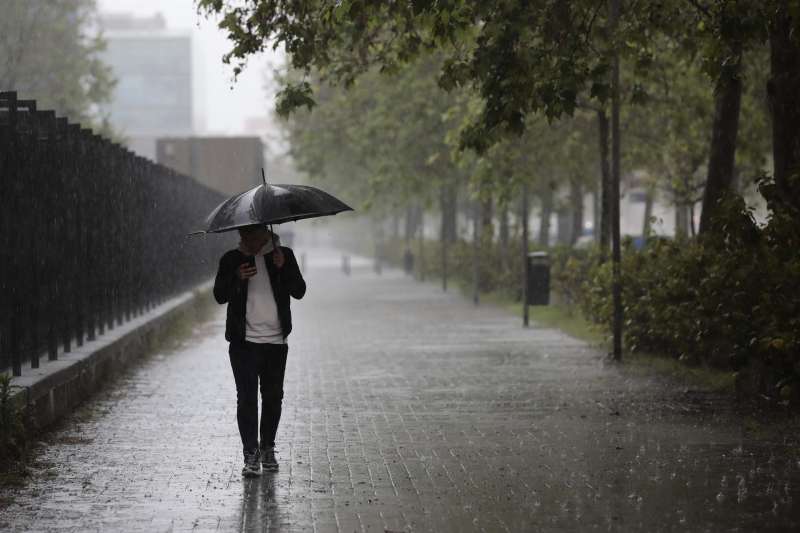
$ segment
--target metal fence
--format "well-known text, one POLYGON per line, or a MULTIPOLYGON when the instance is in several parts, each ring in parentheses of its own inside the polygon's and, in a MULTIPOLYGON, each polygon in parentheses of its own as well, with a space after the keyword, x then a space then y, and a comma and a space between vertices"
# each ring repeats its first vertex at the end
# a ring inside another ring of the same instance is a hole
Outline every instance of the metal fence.
POLYGON ((62 349, 65 353, 163 302, 167 298, 196 286, 212 276, 225 240, 219 238, 187 237, 187 233, 199 227, 208 212, 223 199, 221 195, 189 178, 139 156, 77 124, 73 124, 49 111, 37 111, 35 101, 18 100, 15 92, 0 93, 0 370, 12 369, 13 375, 20 376, 23 363, 37 369, 41 356, 55 360, 62 349))

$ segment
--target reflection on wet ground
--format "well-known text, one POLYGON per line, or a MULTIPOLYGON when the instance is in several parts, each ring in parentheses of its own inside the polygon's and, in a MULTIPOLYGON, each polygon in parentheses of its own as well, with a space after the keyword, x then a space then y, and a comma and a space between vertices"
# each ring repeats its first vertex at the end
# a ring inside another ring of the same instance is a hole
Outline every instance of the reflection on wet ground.
POLYGON ((268 530, 279 528, 284 520, 288 525, 288 516, 281 514, 281 505, 276 499, 277 477, 272 473, 266 473, 258 478, 242 478, 242 499, 241 522, 240 527, 241 531, 268 530))
MULTIPOLYGON (((295 330, 291 337, 283 421, 278 437, 280 472, 252 480, 241 480, 239 443, 235 420, 235 393, 223 338, 223 310, 177 348, 148 359, 43 439, 29 482, 9 495, 15 500, 0 511, 0 523, 15 531, 525 531, 790 531, 800 529, 800 462, 797 423, 773 413, 771 424, 758 424, 762 415, 737 412, 725 397, 689 390, 663 378, 639 376, 603 362, 600 353, 554 330, 520 328, 517 319, 489 306, 476 308, 460 297, 386 271, 382 277, 358 266, 348 278, 334 268, 314 268, 315 254, 309 251, 308 298, 294 305, 295 330)), ((318 265, 339 263, 319 255, 318 265)))

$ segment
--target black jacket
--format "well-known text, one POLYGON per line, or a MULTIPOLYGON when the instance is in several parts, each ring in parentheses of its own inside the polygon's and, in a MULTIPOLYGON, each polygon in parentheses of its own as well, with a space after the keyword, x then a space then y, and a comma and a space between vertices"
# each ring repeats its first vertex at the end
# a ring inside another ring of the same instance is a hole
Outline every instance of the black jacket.
MULTIPOLYGON (((225 338, 233 343, 245 341, 245 318, 247 302, 248 280, 240 280, 237 275, 237 270, 241 264, 247 262, 248 257, 237 248, 225 253, 220 260, 213 291, 214 297, 219 304, 228 303, 225 338)), ((258 269, 266 267, 270 280, 278 311, 278 315, 284 338, 288 337, 292 329, 290 298, 301 299, 305 294, 306 286, 295 257, 291 249, 287 247, 280 247, 286 261, 280 270, 274 264, 271 254, 263 255, 265 265, 258 265, 258 269)))

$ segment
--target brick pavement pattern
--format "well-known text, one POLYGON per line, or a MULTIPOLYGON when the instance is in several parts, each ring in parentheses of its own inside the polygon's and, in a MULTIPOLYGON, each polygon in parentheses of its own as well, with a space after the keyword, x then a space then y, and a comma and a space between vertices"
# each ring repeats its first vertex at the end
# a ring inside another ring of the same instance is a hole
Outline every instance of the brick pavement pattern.
POLYGON ((519 319, 491 306, 474 307, 465 299, 387 270, 379 277, 366 268, 354 268, 351 278, 327 267, 309 251, 308 296, 294 305, 295 330, 290 338, 283 417, 278 436, 279 472, 248 481, 240 478, 241 453, 235 418, 235 390, 223 337, 224 308, 175 346, 153 355, 81 408, 36 446, 32 476, 24 486, 3 495, 0 526, 9 531, 314 531, 318 532, 425 531, 787 531, 800 526, 800 510, 792 502, 800 496, 800 465, 793 442, 779 436, 751 435, 714 396, 688 392, 665 380, 641 375, 603 363, 601 353, 555 330, 539 328, 521 329, 519 319))

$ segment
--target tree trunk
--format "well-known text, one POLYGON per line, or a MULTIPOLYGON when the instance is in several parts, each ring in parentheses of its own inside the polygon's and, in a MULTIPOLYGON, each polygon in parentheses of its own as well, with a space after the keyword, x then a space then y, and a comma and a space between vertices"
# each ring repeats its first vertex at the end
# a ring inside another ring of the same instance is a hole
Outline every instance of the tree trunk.
POLYGON ((559 245, 570 245, 570 240, 572 236, 572 213, 571 206, 561 206, 556 212, 556 243, 559 245))
POLYGON ((611 241, 611 226, 610 222, 611 202, 611 176, 609 164, 609 125, 608 118, 604 110, 597 110, 598 126, 598 132, 601 169, 601 192, 599 226, 595 230, 599 236, 599 242, 601 250, 601 254, 605 257, 611 241))
POLYGON ((682 203, 676 203, 675 208, 675 235, 676 239, 687 239, 689 234, 687 206, 682 203))
POLYGON ((417 263, 418 265, 418 276, 420 281, 425 281, 424 246, 424 210, 420 206, 419 210, 418 233, 418 254, 419 254, 417 263))
POLYGON ((405 220, 405 238, 407 245, 413 239, 416 233, 417 225, 417 219, 416 206, 413 204, 409 204, 406 209, 405 220))
POLYGON ((768 84, 768 91, 772 117, 774 176, 776 185, 786 202, 796 209, 800 209, 800 38, 792 33, 793 27, 798 22, 789 16, 789 0, 780 0, 779 4, 770 28, 771 77, 768 84))
POLYGON ((500 242, 500 260, 502 264, 503 270, 508 269, 508 264, 511 259, 511 251, 508 246, 510 238, 508 224, 508 203, 504 203, 499 206, 500 212, 498 216, 500 224, 500 232, 499 236, 500 242))
POLYGON ((500 206, 499 221, 499 241, 504 254, 508 247, 510 238, 509 221, 509 214, 508 205, 504 203, 500 206))
POLYGON ((642 234, 644 239, 647 239, 651 230, 651 222, 654 200, 652 191, 646 191, 644 215, 643 219, 642 234))
MULTIPOLYGON (((618 51, 614 50, 612 61, 611 100, 612 115, 611 120, 611 185, 610 189, 611 205, 612 273, 613 326, 613 356, 616 361, 620 361, 622 357, 622 323, 623 319, 621 277, 620 217, 621 142, 620 135, 620 80, 619 55, 618 51)), ((610 12, 611 35, 616 33, 620 7, 620 0, 611 0, 610 12)))
POLYGON ((523 326, 528 328, 529 324, 528 293, 528 279, 529 275, 528 268, 529 238, 528 228, 529 218, 529 192, 527 182, 522 187, 521 212, 521 221, 522 229, 521 233, 522 249, 523 275, 522 286, 523 326))
POLYGON ((600 195, 598 187, 594 186, 591 192, 592 196, 593 215, 592 219, 593 233, 593 239, 595 243, 599 245, 599 241, 600 235, 599 236, 600 226, 600 214, 601 208, 600 199, 600 195))
POLYGON ((442 280, 442 285, 443 291, 447 291, 449 271, 448 270, 448 254, 449 246, 456 241, 456 190, 454 185, 443 185, 440 190, 441 230, 440 238, 441 258, 442 280))
POLYGON ((733 176, 742 90, 741 71, 741 47, 737 44, 735 65, 728 67, 719 77, 715 90, 715 110, 713 122, 709 164, 701 211, 700 234, 708 232, 714 224, 715 214, 718 210, 720 201, 730 189, 733 176))
POLYGON ((457 188, 454 184, 450 184, 443 187, 442 194, 442 217, 443 231, 442 238, 449 244, 454 244, 457 240, 457 188))
POLYGON ((482 238, 487 240, 489 242, 493 241, 494 237, 494 226, 493 222, 494 216, 494 202, 492 196, 488 195, 481 203, 481 207, 480 211, 481 217, 481 230, 482 238))
POLYGON ((400 235, 400 217, 396 210, 392 213, 392 236, 394 240, 399 239, 400 235))
POLYGON ((473 201, 473 237, 472 286, 472 297, 474 305, 479 305, 480 272, 479 266, 480 256, 481 224, 481 202, 477 199, 473 201))
POLYGON ((582 234, 584 221, 583 196, 583 187, 578 177, 574 177, 570 182, 570 186, 571 226, 571 233, 569 241, 570 246, 574 245, 582 234))
POLYGON ((540 197, 542 203, 540 216, 541 216, 538 240, 539 246, 543 248, 549 247, 550 221, 553 209, 553 190, 547 183, 540 197))

